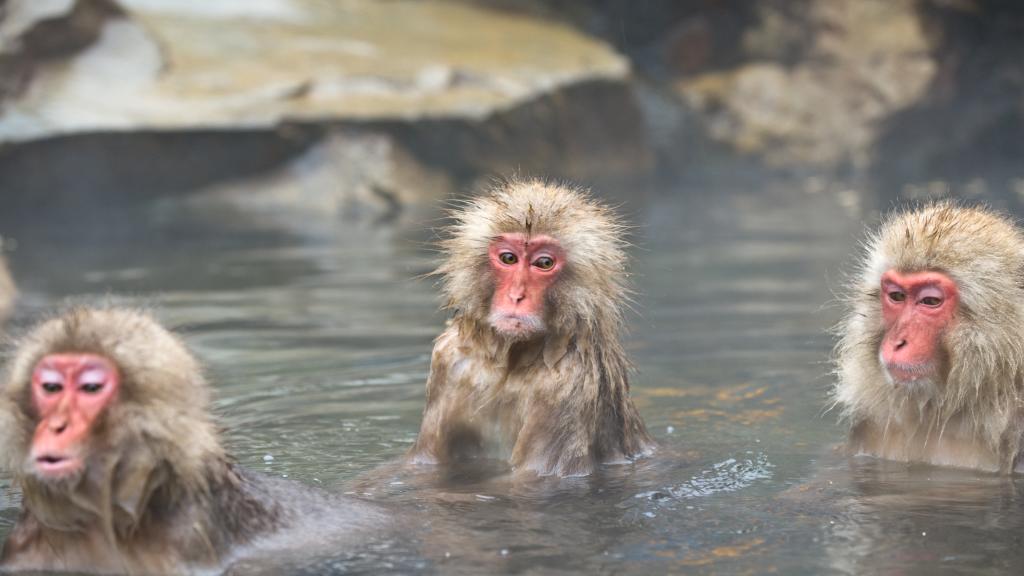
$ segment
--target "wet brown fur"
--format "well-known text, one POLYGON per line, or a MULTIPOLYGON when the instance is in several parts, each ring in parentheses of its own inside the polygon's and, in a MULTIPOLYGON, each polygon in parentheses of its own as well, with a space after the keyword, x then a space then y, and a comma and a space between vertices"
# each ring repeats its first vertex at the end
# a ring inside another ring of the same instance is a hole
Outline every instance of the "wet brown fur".
POLYGON ((95 309, 77 308, 39 325, 22 340, 9 366, 0 402, 0 433, 3 462, 23 492, 22 514, 4 545, 1 561, 3 568, 108 573, 183 573, 199 567, 219 567, 233 548, 275 529, 285 520, 283 511, 268 498, 261 483, 238 469, 224 451, 208 411, 209 395, 199 365, 179 340, 144 312, 111 308, 95 309), (58 483, 41 481, 27 471, 29 445, 37 420, 31 400, 30 381, 33 368, 44 355, 65 352, 97 353, 110 359, 119 367, 122 389, 97 423, 88 448, 86 472, 79 477, 58 483))
POLYGON ((413 461, 442 464, 475 457, 507 457, 516 471, 529 471, 542 475, 586 475, 602 462, 625 461, 653 452, 654 444, 629 396, 628 361, 619 340, 623 327, 622 310, 626 296, 626 260, 622 240, 623 228, 611 211, 581 191, 537 181, 511 181, 471 201, 455 212, 450 234, 441 244, 446 259, 436 272, 442 279, 447 308, 455 313, 447 329, 438 337, 433 352, 421 433, 410 454, 413 461), (487 320, 495 285, 488 260, 488 246, 496 236, 506 233, 547 235, 557 240, 565 251, 565 266, 558 280, 548 289, 544 335, 527 341, 511 341, 493 330, 487 320))
POLYGON ((851 427, 850 450, 890 459, 1008 472, 1017 467, 1024 424, 1024 308, 1024 236, 1010 220, 986 209, 960 206, 951 202, 940 202, 912 211, 892 215, 868 241, 858 280, 847 300, 848 314, 838 328, 841 338, 836 349, 838 380, 833 392, 834 401, 851 427), (895 387, 886 380, 879 358, 879 348, 884 334, 880 298, 880 277, 889 268, 902 273, 931 270, 945 272, 957 283, 961 304, 952 324, 941 337, 944 354, 939 381, 932 386, 910 390, 895 387))

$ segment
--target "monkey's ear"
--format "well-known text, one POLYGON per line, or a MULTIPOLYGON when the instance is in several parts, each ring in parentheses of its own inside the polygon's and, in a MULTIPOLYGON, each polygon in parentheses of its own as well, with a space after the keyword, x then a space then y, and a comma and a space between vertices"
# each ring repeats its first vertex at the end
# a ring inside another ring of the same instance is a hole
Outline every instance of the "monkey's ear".
POLYGON ((553 370, 560 360, 566 355, 571 338, 569 335, 553 335, 548 337, 544 347, 543 356, 545 364, 549 370, 553 370))

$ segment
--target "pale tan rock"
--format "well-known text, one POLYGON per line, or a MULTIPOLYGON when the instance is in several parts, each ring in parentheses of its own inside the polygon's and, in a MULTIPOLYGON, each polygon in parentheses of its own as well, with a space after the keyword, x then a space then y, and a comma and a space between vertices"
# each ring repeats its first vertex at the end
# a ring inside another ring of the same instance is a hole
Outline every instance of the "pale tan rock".
MULTIPOLYGON (((22 141, 68 133, 140 130, 179 130, 197 128, 265 128, 289 121, 365 120, 439 118, 481 119, 577 82, 596 80, 624 80, 629 75, 629 63, 606 44, 560 24, 461 4, 407 0, 340 0, 332 3, 313 0, 119 0, 127 15, 108 19, 95 42, 69 58, 37 65, 27 90, 7 103, 0 117, 0 142, 22 141)), ((8 0, 16 4, 34 0, 8 0)))

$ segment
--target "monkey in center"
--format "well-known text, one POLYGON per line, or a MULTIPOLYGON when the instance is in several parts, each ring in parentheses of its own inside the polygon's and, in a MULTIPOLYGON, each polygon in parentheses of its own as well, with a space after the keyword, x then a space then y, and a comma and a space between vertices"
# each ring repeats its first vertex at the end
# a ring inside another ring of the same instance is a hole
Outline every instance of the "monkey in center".
POLYGON ((420 433, 409 455, 414 463, 445 465, 480 458, 507 459, 516 473, 580 477, 591 473, 599 463, 626 462, 653 452, 654 445, 629 395, 628 361, 620 341, 627 286, 621 224, 609 209, 580 191, 536 181, 512 181, 468 202, 454 214, 454 222, 441 246, 446 258, 439 268, 447 308, 454 312, 447 329, 436 339, 427 386, 427 397, 420 433))

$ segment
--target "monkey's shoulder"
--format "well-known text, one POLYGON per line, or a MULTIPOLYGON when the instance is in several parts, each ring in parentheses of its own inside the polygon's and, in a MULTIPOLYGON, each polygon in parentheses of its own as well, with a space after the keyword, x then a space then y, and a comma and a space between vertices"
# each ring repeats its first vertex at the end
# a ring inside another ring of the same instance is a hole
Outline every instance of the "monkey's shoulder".
POLYGON ((386 517, 377 505, 342 495, 292 479, 258 473, 234 464, 232 469, 238 489, 224 492, 232 495, 222 499, 216 508, 221 514, 230 515, 248 524, 245 529, 254 537, 292 528, 306 523, 309 518, 325 519, 325 515, 349 517, 353 524, 360 524, 360 518, 372 524, 382 520, 386 517))
POLYGON ((358 534, 360 538, 388 526, 388 516, 379 505, 329 491, 322 488, 294 480, 255 472, 232 464, 232 476, 221 484, 221 494, 214 494, 210 514, 215 524, 211 533, 228 535, 231 540, 211 543, 219 546, 221 560, 261 557, 279 551, 309 548, 311 534, 316 533, 316 541, 336 547, 347 543, 358 534))
POLYGON ((449 359, 459 352, 459 348, 463 347, 464 343, 459 326, 455 323, 449 323, 445 330, 435 339, 432 354, 432 361, 443 360, 449 359))
POLYGON ((476 364, 481 368, 493 363, 493 359, 497 354, 497 344, 486 341, 482 341, 473 334, 467 334, 465 329, 454 322, 436 338, 431 357, 431 373, 438 373, 447 374, 450 378, 452 370, 459 372, 469 364, 476 364))

